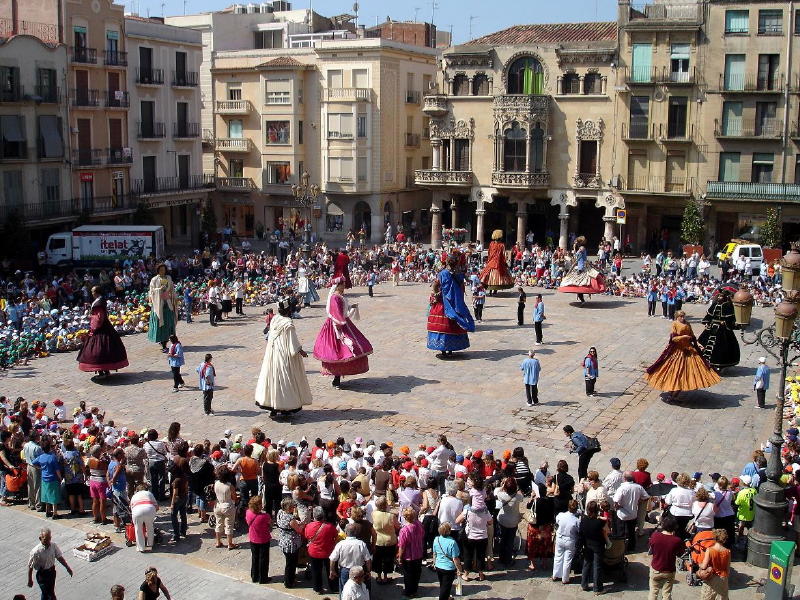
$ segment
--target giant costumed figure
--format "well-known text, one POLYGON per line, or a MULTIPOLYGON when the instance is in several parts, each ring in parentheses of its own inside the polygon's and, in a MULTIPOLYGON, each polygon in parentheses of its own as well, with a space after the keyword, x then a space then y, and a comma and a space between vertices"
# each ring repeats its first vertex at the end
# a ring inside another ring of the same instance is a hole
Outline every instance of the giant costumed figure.
POLYGON ((94 300, 91 307, 90 330, 87 338, 77 356, 78 366, 81 371, 98 373, 92 380, 107 378, 111 370, 118 370, 129 365, 126 349, 119 334, 109 320, 106 303, 99 287, 95 285, 92 289, 94 300))
POLYGON ((148 335, 148 341, 160 343, 163 353, 167 352, 166 346, 170 336, 176 333, 176 318, 178 301, 173 281, 164 264, 159 264, 156 270, 157 274, 150 280, 148 295, 151 307, 148 335))
POLYGON ((716 294, 702 321, 706 327, 697 340, 703 349, 703 357, 717 370, 727 367, 738 365, 740 358, 740 348, 733 330, 736 322, 730 291, 721 288, 716 294))
POLYGON ((502 241, 503 233, 500 229, 492 231, 492 240, 489 246, 487 263, 479 275, 481 283, 489 290, 490 295, 496 295, 497 290, 507 289, 514 286, 514 280, 509 271, 506 259, 506 248, 502 241))
POLYGON ((557 292, 576 293, 581 304, 585 303, 584 294, 598 294, 605 291, 605 276, 589 263, 586 248, 586 238, 582 236, 575 239, 573 250, 575 263, 569 273, 563 277, 557 292))
POLYGON ((448 256, 446 268, 440 271, 433 284, 427 326, 428 336, 426 348, 439 351, 440 359, 454 351, 467 349, 470 345, 468 333, 475 331, 474 320, 464 300, 465 288, 465 280, 463 271, 464 255, 455 253, 448 256))
POLYGON ((352 285, 349 273, 349 267, 350 259, 348 253, 341 248, 334 260, 334 271, 333 278, 337 278, 340 277, 344 279, 345 283, 345 289, 351 289, 352 285))

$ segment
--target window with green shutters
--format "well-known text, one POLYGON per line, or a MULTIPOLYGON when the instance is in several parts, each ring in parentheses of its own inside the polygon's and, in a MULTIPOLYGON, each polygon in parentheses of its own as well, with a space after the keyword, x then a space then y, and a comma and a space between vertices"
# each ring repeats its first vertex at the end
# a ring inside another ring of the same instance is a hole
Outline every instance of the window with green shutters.
POLYGON ((652 45, 649 44, 633 43, 632 64, 632 81, 637 82, 648 82, 651 80, 652 60, 652 45))
POLYGON ((726 54, 725 59, 724 84, 724 90, 740 91, 744 89, 745 77, 745 54, 726 54))
POLYGON ((740 136, 742 132, 742 116, 743 104, 739 101, 726 101, 723 105, 722 132, 723 136, 740 136))
POLYGON ((719 180, 725 182, 739 182, 740 152, 724 152, 720 153, 719 166, 719 180))

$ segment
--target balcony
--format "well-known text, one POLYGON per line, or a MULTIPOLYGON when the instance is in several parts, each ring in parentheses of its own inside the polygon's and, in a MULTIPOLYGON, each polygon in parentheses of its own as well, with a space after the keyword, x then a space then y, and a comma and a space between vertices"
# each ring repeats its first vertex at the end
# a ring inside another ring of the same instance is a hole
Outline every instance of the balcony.
POLYGON ((0 224, 5 223, 10 217, 14 216, 24 220, 26 224, 36 222, 51 222, 69 220, 77 217, 80 213, 79 205, 72 199, 65 200, 46 200, 38 202, 7 206, 0 206, 0 224))
POLYGON ((642 85, 661 84, 677 86, 684 85, 694 85, 700 82, 698 76, 696 68, 691 68, 687 71, 674 71, 670 68, 666 67, 649 67, 639 68, 635 67, 624 67, 623 72, 623 81, 630 86, 642 85))
POLYGON ((707 184, 706 199, 759 201, 776 202, 791 202, 796 203, 800 202, 800 184, 735 182, 709 181, 707 184))
POLYGON ((82 168, 91 167, 98 167, 103 164, 104 156, 104 151, 100 149, 88 148, 82 149, 73 149, 73 167, 78 167, 82 168))
POLYGON ((621 136, 624 141, 628 141, 637 142, 635 141, 645 142, 654 141, 655 137, 655 125, 644 122, 633 122, 629 124, 625 123, 622 124, 622 132, 621 136))
POLYGON ((596 189, 600 188, 604 185, 602 179, 597 173, 579 173, 573 176, 573 182, 572 186, 575 188, 596 189))
POLYGON ((137 124, 137 138, 140 140, 153 140, 165 138, 165 126, 163 122, 145 122, 139 121, 137 124))
POLYGON ((77 107, 84 107, 89 108, 96 107, 100 107, 100 94, 98 90, 92 89, 84 89, 73 89, 69 92, 72 98, 72 106, 77 107))
POLYGON ((781 73, 777 73, 767 77, 760 77, 752 74, 744 75, 728 75, 720 74, 719 79, 719 90, 723 93, 729 94, 742 93, 771 94, 776 94, 783 93, 785 84, 784 75, 781 73))
POLYGON ((625 67, 623 77, 624 82, 629 85, 650 85, 655 83, 659 78, 660 73, 662 70, 656 67, 647 66, 643 67, 631 66, 633 67, 625 67))
POLYGON ((411 104, 420 105, 421 94, 419 91, 406 91, 406 103, 411 104))
POLYGON ((725 122, 715 119, 715 136, 720 139, 763 140, 781 140, 783 133, 783 121, 776 119, 755 120, 751 119, 725 122))
POLYGON ((545 171, 539 172, 517 172, 495 171, 492 174, 492 185, 503 188, 528 189, 546 188, 549 187, 550 179, 549 173, 545 171))
POLYGON ((692 144, 695 140, 695 134, 694 125, 688 125, 684 124, 683 128, 672 124, 659 124, 658 141, 664 144, 692 144))
POLYGON ((418 148, 420 145, 420 135, 413 133, 405 133, 405 146, 408 147, 418 148))
POLYGON ((223 115, 246 115, 250 113, 252 109, 251 103, 247 100, 224 100, 222 101, 216 101, 216 113, 223 115))
POLYGON ((430 170, 414 170, 414 184, 421 186, 471 186, 473 182, 473 171, 452 171, 430 170))
POLYGON ((371 99, 371 88, 327 88, 323 90, 323 102, 369 102, 371 99))
POLYGON ((113 66, 126 67, 128 64, 128 53, 126 52, 114 50, 104 50, 104 64, 107 66, 113 66))
POLYGON ((172 87, 196 87, 199 85, 198 72, 188 71, 184 71, 180 72, 172 71, 172 87))
POLYGON ((239 177, 216 177, 216 183, 217 189, 223 191, 248 192, 256 189, 256 185, 251 178, 239 177))
POLYGON ((46 43, 59 44, 58 25, 53 23, 45 23, 21 20, 17 20, 16 23, 11 18, 2 18, 0 21, 0 38, 7 38, 13 35, 29 35, 38 38, 46 43))
POLYGON ((70 46, 70 59, 72 63, 87 64, 97 64, 97 50, 93 48, 80 47, 76 46, 70 46))
POLYGON ((173 125, 173 139, 192 139, 200 137, 200 123, 192 122, 175 122, 173 125))
POLYGON ((691 195, 693 184, 693 179, 691 178, 672 176, 673 177, 655 176, 636 176, 622 179, 621 184, 620 191, 624 193, 640 193, 674 195, 691 195))
POLYGON ((130 100, 129 93, 119 90, 105 91, 105 104, 107 108, 118 109, 126 109, 130 107, 130 100))
POLYGON ((12 89, 6 89, 0 90, 0 103, 12 103, 21 102, 24 97, 24 90, 23 86, 17 85, 13 85, 12 89))
POLYGON ((129 213, 135 211, 139 203, 139 199, 136 195, 130 194, 122 194, 124 195, 105 196, 83 199, 75 199, 75 202, 79 203, 83 212, 93 215, 106 215, 120 213, 129 213))
POLYGON ((213 175, 199 174, 201 175, 189 175, 169 177, 158 177, 154 179, 137 179, 132 182, 132 193, 138 195, 147 195, 178 192, 185 191, 209 188, 214 187, 215 181, 213 175))
POLYGON ((106 165, 128 165, 133 163, 133 156, 130 148, 108 148, 106 151, 106 165))
POLYGON ((628 12, 628 20, 625 26, 638 29, 662 29, 666 27, 673 29, 683 27, 694 29, 700 26, 703 20, 702 3, 658 3, 635 3, 630 5, 628 12))
POLYGON ((59 103, 61 99, 60 94, 60 89, 56 87, 47 85, 35 85, 35 101, 42 103, 59 103))
POLYGON ((207 145, 214 145, 214 134, 212 129, 203 128, 202 131, 202 144, 207 145))
POLYGON ((428 116, 435 117, 442 117, 448 113, 448 99, 446 95, 440 94, 436 94, 434 95, 424 95, 422 111, 428 116))
POLYGON ((493 108, 495 112, 499 112, 511 110, 513 111, 539 115, 543 121, 548 121, 551 104, 551 97, 547 95, 507 94, 493 97, 493 108))
POLYGON ((163 73, 163 69, 149 68, 136 68, 136 83, 139 85, 163 85, 164 81, 163 73))
POLYGON ((216 140, 215 147, 216 151, 225 152, 246 153, 252 151, 252 141, 248 138, 217 138, 216 140))

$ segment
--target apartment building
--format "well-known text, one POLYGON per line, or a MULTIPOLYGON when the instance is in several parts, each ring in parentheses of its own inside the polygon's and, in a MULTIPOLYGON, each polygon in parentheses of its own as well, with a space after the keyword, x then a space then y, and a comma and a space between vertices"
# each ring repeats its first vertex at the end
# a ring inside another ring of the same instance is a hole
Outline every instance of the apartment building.
POLYGON ((62 223, 76 217, 80 207, 73 203, 71 193, 71 172, 67 149, 67 112, 63 97, 67 75, 67 51, 64 45, 56 43, 46 43, 31 34, 12 34, 0 47, 0 186, 0 224, 12 223, 16 226, 27 225, 35 241, 44 238, 62 223))
POLYGON ((422 111, 429 120, 433 162, 415 172, 416 183, 432 191, 431 238, 434 245, 439 243, 442 226, 468 229, 470 239, 487 242, 493 229, 503 229, 507 243, 522 241, 529 230, 541 244, 548 240, 566 247, 570 233, 586 235, 592 244, 613 233, 615 209, 625 206, 621 196, 610 187, 614 149, 614 68, 617 44, 617 24, 610 22, 513 26, 443 52, 443 71, 438 90, 426 94, 422 111))
POLYGON ((131 103, 128 136, 135 159, 131 168, 131 191, 150 209, 154 221, 164 226, 169 244, 197 244, 200 236, 199 219, 200 209, 207 201, 214 184, 213 175, 203 175, 200 119, 201 107, 199 84, 199 71, 202 59, 201 31, 166 25, 161 19, 126 16, 125 23, 129 61, 127 86, 131 103))

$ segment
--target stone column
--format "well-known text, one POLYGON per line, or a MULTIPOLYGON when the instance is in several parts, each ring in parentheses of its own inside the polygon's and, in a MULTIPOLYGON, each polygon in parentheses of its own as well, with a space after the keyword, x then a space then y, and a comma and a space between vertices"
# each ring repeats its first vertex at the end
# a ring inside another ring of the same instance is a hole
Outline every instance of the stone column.
POLYGON ((451 212, 451 228, 455 229, 459 226, 458 223, 458 209, 457 196, 451 196, 451 204, 450 208, 451 212))
POLYGON ((437 139, 438 140, 431 140, 432 152, 432 160, 433 162, 432 169, 437 171, 441 169, 441 141, 437 139))
POLYGON ((442 243, 441 229, 442 227, 442 207, 442 200, 434 193, 430 209, 431 217, 431 247, 437 249, 441 247, 442 243))
POLYGON ((484 216, 486 211, 482 207, 477 209, 476 210, 476 229, 475 233, 476 241, 482 244, 484 243, 484 216))
POLYGON ((517 220, 517 229, 516 242, 520 248, 525 248, 525 237, 526 233, 528 212, 527 211, 528 206, 527 202, 522 202, 522 201, 517 204, 517 210, 516 214, 517 220))
MULTIPOLYGON (((386 229, 383 220, 383 216, 382 212, 373 210, 371 213, 370 225, 371 223, 370 242, 374 244, 380 244, 385 241, 384 234, 386 229)), ((397 228, 395 224, 393 224, 393 230, 396 235, 397 232, 397 228)))
POLYGON ((558 246, 563 249, 568 249, 568 231, 570 214, 569 216, 569 207, 565 205, 561 205, 562 212, 558 216, 560 222, 558 246))
POLYGON ((638 212, 636 239, 637 248, 640 253, 646 250, 648 245, 647 234, 648 204, 640 204, 641 208, 638 212))
POLYGON ((614 224, 616 220, 614 216, 603 216, 604 226, 604 237, 607 241, 611 241, 614 235, 614 224))

